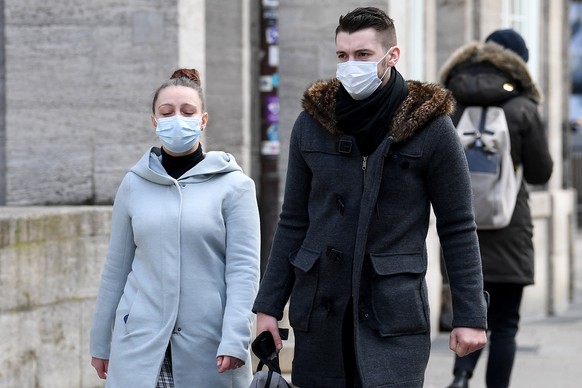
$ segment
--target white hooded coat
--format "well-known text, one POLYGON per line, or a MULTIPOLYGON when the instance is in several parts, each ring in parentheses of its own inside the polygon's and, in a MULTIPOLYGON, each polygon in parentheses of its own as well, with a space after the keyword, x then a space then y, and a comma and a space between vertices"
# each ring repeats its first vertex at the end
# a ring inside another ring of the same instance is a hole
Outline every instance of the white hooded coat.
POLYGON ((107 387, 140 388, 155 387, 166 349, 171 344, 175 388, 212 387, 249 387, 252 376, 249 348, 253 317, 251 307, 258 288, 260 239, 259 219, 254 182, 244 174, 231 155, 223 152, 207 152, 203 160, 177 180, 168 175, 161 164, 160 149, 155 147, 148 151, 123 179, 114 202, 109 250, 104 267, 92 325, 90 351, 93 357, 109 359, 107 387), (218 374, 215 358, 220 355, 234 356, 246 362, 244 367, 218 374))

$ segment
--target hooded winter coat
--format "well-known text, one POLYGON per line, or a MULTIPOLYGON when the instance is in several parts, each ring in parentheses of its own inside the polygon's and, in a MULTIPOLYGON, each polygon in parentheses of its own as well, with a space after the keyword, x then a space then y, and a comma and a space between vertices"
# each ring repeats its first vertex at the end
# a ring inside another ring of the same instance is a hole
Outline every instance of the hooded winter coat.
POLYGON ((373 153, 366 157, 360 154, 353 136, 338 131, 335 113, 335 100, 340 81, 318 81, 305 92, 303 110, 292 129, 284 202, 269 261, 253 309, 281 319, 285 305, 289 299, 289 318, 295 334, 295 350, 292 374, 292 382, 299 387, 346 387, 342 350, 342 322, 345 314, 351 314, 354 322, 354 344, 360 378, 364 387, 422 387, 430 350, 429 308, 425 278, 427 267, 426 239, 432 202, 453 292, 454 308, 454 326, 486 328, 486 304, 483 296, 481 266, 471 200, 468 170, 463 150, 449 116, 455 106, 450 93, 436 85, 408 81, 409 92, 391 122, 385 122, 387 135, 373 153), (353 310, 346 311, 352 299, 353 310))
POLYGON ((244 174, 231 155, 223 152, 207 152, 203 160, 177 180, 167 175, 161 163, 160 149, 155 147, 148 151, 123 179, 114 202, 109 250, 105 264, 93 319, 90 348, 91 356, 110 360, 106 386, 116 388, 155 388, 168 343, 171 347, 174 383, 176 388, 209 387, 249 387, 252 376, 249 348, 252 323, 251 307, 258 287, 260 238, 258 209, 253 181, 244 174), (215 358, 220 355, 234 356, 246 362, 244 367, 218 374, 215 358))
POLYGON ((504 228, 496 230, 478 230, 485 282, 521 284, 525 285, 534 283, 533 225, 528 200, 529 196, 525 182, 535 185, 544 184, 550 179, 553 167, 545 133, 538 111, 538 105, 542 99, 541 93, 532 79, 525 63, 516 53, 493 42, 483 43, 475 43, 467 45, 456 51, 445 64, 441 72, 441 81, 453 94, 458 103, 458 107, 453 117, 453 123, 459 122, 465 106, 498 106, 503 108, 507 120, 511 143, 511 155, 515 166, 522 166, 524 180, 518 194, 516 205, 510 224, 504 228))

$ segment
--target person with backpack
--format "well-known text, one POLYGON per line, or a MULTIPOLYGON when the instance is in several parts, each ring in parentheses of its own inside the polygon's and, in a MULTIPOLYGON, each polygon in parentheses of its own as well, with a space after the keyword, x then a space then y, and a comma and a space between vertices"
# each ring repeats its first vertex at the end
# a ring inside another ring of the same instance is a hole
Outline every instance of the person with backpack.
MULTIPOLYGON (((516 339, 520 316, 519 311, 524 287, 534 283, 534 273, 533 228, 526 183, 537 185, 545 184, 552 174, 553 164, 538 107, 542 100, 541 92, 531 76, 526 65, 529 53, 524 39, 513 29, 502 29, 494 32, 487 37, 484 43, 472 42, 460 48, 452 54, 441 70, 441 83, 451 91, 458 104, 452 117, 455 125, 459 125, 466 109, 478 107, 490 109, 502 108, 510 138, 510 151, 514 172, 523 176, 519 183, 512 214, 508 225, 497 225, 477 226, 483 268, 485 290, 490 294, 490 304, 488 312, 489 352, 486 374, 487 387, 508 387, 516 350, 516 339)), ((466 388, 481 354, 481 349, 464 357, 455 357, 454 379, 449 388, 466 388)), ((474 187, 475 208, 480 207, 478 188, 474 187)))
POLYGON ((314 82, 303 95, 303 109, 292 128, 283 206, 269 258, 253 308, 257 316, 256 334, 270 331, 278 351, 283 346, 277 326, 289 301, 289 321, 294 333, 293 385, 304 388, 379 387, 422 388, 431 345, 428 291, 425 279, 428 261, 426 243, 432 206, 453 291, 454 325, 449 345, 456 354, 464 355, 483 347, 486 341, 486 306, 476 230, 471 202, 470 180, 462 146, 449 116, 455 106, 451 94, 439 85, 405 80, 395 67, 400 57, 393 20, 375 6, 355 9, 340 17, 335 36, 337 63, 335 78, 314 82))

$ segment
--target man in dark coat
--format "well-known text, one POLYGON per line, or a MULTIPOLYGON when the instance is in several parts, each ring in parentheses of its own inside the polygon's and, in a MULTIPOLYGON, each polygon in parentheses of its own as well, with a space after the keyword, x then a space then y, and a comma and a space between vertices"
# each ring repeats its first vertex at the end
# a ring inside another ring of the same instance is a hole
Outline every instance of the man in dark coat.
POLYGON ((486 306, 467 164, 463 150, 449 115, 455 107, 449 92, 437 85, 404 80, 395 68, 400 55, 393 22, 384 12, 376 8, 359 8, 341 17, 336 31, 337 79, 316 82, 306 90, 303 100, 303 109, 292 130, 284 202, 269 261, 253 309, 257 314, 257 332, 271 331, 279 350, 282 346, 277 327, 289 300, 289 320, 296 336, 292 375, 293 384, 302 388, 382 387, 421 388, 430 352, 430 317, 426 282, 427 260, 426 241, 432 203, 452 289, 454 316, 450 348, 461 357, 486 344, 486 306))
MULTIPOLYGON (((453 117, 453 123, 458 122, 465 106, 498 106, 503 108, 507 120, 510 137, 512 159, 515 166, 521 166, 525 182, 532 184, 544 184, 550 179, 553 166, 543 126, 538 113, 538 105, 541 101, 541 93, 527 70, 528 50, 523 38, 513 29, 496 30, 486 39, 486 43, 471 43, 457 50, 442 68, 441 81, 453 94, 459 105, 453 117)), ((522 182, 510 224, 505 228, 493 230, 478 230, 483 267, 485 287, 491 297, 488 318, 490 337, 490 347, 486 377, 487 387, 508 387, 516 349, 516 337, 520 315, 519 310, 522 297, 523 287, 534 282, 533 228, 526 185, 522 182)), ((481 352, 479 351, 463 358, 456 357, 454 372, 455 378, 450 387, 455 388, 467 387, 481 352)))

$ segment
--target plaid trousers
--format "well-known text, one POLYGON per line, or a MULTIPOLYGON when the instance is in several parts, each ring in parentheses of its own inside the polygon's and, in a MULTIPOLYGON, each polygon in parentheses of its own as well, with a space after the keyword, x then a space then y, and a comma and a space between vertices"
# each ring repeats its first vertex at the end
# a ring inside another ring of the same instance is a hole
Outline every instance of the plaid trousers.
POLYGON ((168 345, 163 362, 162 363, 158 379, 156 388, 174 388, 174 384, 172 371, 172 367, 171 352, 170 345, 168 345))

